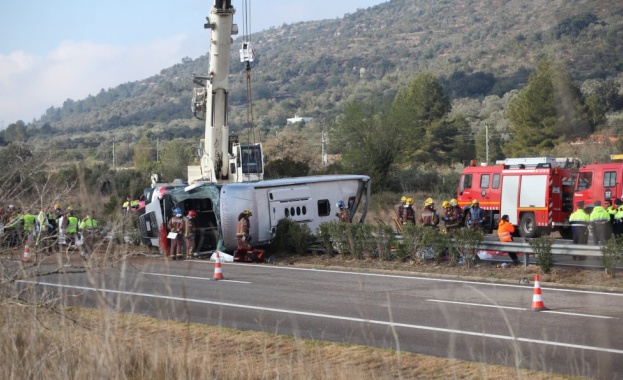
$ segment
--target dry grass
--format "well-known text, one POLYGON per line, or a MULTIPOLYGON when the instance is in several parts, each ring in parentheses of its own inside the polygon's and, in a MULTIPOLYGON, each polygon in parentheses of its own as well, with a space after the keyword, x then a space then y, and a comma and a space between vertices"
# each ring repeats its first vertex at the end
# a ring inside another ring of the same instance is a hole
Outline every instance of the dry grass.
POLYGON ((44 308, 5 302, 0 312, 2 334, 0 376, 6 379, 128 379, 274 379, 278 378, 311 379, 431 379, 435 378, 476 379, 522 378, 527 379, 569 379, 567 377, 503 367, 349 345, 304 340, 273 334, 241 331, 189 323, 166 321, 136 315, 118 314, 103 310, 44 308))
MULTIPOLYGON (((272 379, 282 378, 303 379, 493 379, 569 379, 573 377, 522 370, 512 367, 496 366, 366 347, 307 340, 274 334, 234 330, 198 324, 170 321, 130 314, 120 314, 107 309, 66 308, 57 300, 36 306, 9 297, 13 294, 10 282, 4 282, 0 291, 0 319, 1 351, 0 377, 7 379, 272 379)), ((284 258, 280 264, 360 270, 385 270, 423 275, 449 276, 494 281, 516 281, 521 277, 529 277, 538 271, 538 267, 500 269, 490 265, 481 265, 470 270, 464 267, 428 262, 390 262, 375 260, 356 260, 349 256, 307 255, 284 258)), ((541 277, 543 282, 597 284, 622 288, 619 278, 610 279, 600 271, 556 269, 552 273, 541 277)), ((120 255, 117 247, 101 246, 97 255, 102 259, 98 265, 115 266, 121 256, 139 262, 146 260, 136 253, 147 253, 142 247, 128 248, 120 255)))

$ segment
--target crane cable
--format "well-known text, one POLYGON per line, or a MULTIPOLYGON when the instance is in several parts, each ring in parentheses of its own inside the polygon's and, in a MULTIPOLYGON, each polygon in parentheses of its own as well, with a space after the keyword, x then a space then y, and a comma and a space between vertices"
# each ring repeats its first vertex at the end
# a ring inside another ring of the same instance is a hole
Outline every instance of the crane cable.
MULTIPOLYGON (((247 115, 248 137, 248 141, 254 144, 256 143, 254 129, 253 102, 251 82, 251 65, 249 59, 246 62, 246 81, 247 103, 247 115)), ((252 48, 250 34, 251 36, 251 0, 243 0, 243 44, 247 43, 247 46, 252 48)))

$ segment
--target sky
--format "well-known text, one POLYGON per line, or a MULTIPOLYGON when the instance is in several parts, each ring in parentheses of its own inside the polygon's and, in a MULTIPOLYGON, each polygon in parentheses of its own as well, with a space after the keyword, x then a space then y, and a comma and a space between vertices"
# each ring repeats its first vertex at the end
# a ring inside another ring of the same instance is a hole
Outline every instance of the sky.
MULTIPOLYGON (((144 79, 180 62, 184 57, 196 58, 208 52, 210 33, 202 27, 215 0, 29 0, 0 0, 0 130, 20 119, 27 123, 40 118, 50 106, 60 107, 66 99, 80 100, 123 83, 144 79)), ((382 3, 389 0, 247 0, 250 10, 249 18, 252 32, 302 21, 342 18, 346 14, 382 3)), ((236 10, 234 20, 242 33, 244 0, 231 0, 236 10)))

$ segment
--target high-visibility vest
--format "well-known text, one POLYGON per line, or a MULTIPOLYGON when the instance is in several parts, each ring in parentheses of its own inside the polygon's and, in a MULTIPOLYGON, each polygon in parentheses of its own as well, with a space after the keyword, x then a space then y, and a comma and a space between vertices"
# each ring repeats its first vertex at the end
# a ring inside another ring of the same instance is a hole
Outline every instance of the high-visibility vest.
POLYGON ((94 219, 87 216, 82 222, 80 226, 81 230, 97 228, 98 227, 98 223, 97 220, 94 219))
POLYGON ((610 214, 601 206, 595 206, 593 210, 590 215, 590 222, 605 222, 610 220, 610 214))
POLYGON ((508 222, 502 220, 499 222, 498 231, 498 236, 501 242, 512 242, 512 234, 514 231, 514 226, 508 222))
POLYGON ((590 221, 590 217, 583 209, 579 209, 570 215, 569 220, 572 227, 586 226, 589 222, 590 221))
POLYGON ((77 233, 78 227, 78 218, 74 216, 69 216, 68 219, 67 233, 77 233))
POLYGON ((35 221, 36 219, 34 215, 30 214, 24 214, 22 218, 24 222, 24 231, 30 232, 35 230, 35 221))

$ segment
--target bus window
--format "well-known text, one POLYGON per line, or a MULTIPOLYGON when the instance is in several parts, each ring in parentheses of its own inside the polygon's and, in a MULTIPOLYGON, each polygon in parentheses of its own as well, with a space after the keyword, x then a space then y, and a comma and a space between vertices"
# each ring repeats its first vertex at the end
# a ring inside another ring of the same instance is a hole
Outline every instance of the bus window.
POLYGON ((480 184, 480 188, 483 189, 489 188, 490 178, 490 174, 483 174, 481 175, 480 184))
POLYGON ((590 188, 592 183, 592 173, 590 172, 580 172, 578 178, 577 183, 578 183, 577 187, 577 191, 581 191, 586 190, 590 188))

